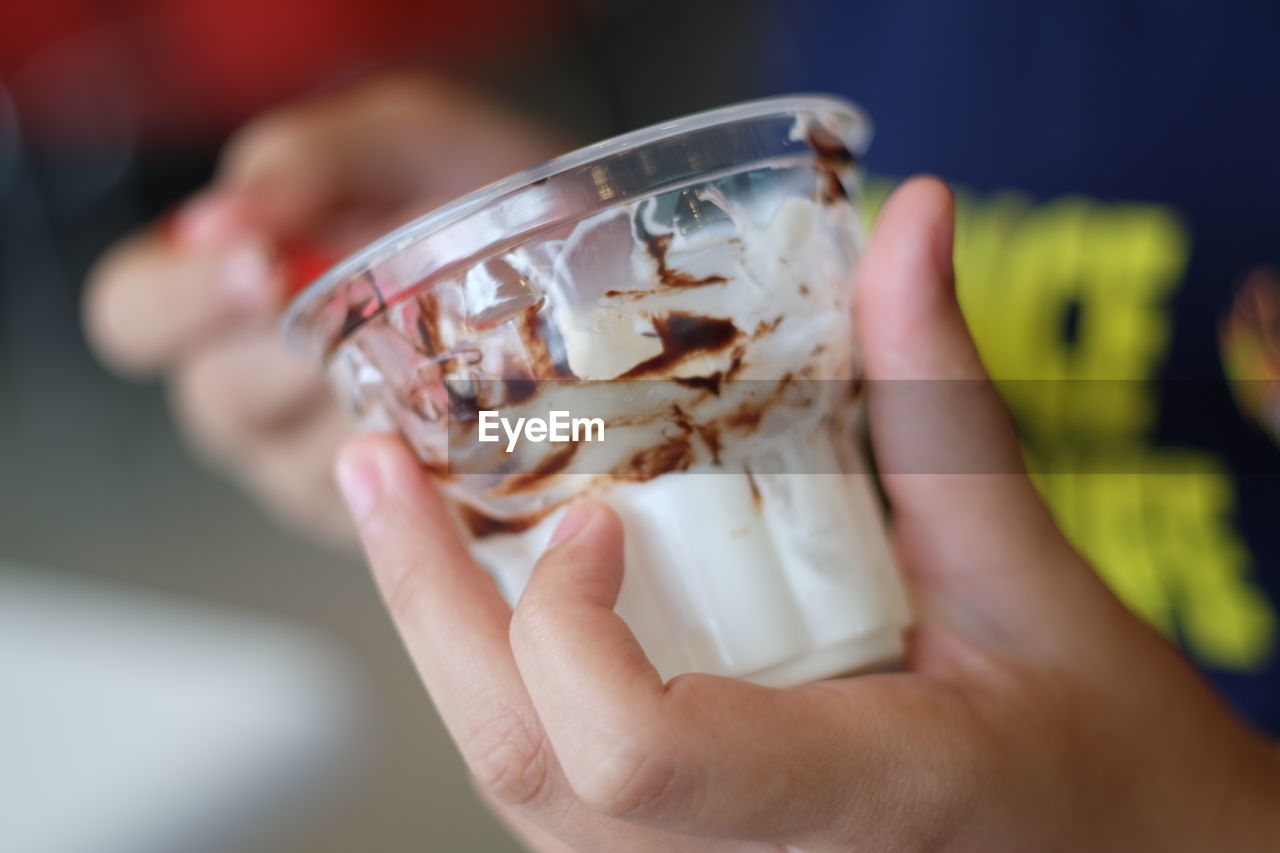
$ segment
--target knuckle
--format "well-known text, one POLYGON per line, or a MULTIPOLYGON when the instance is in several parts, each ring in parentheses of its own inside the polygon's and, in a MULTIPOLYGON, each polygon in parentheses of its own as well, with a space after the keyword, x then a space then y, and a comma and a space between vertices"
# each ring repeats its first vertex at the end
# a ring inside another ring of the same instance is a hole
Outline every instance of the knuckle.
POLYGON ((382 565, 377 566, 376 575, 386 607, 394 622, 399 626, 414 625, 419 621, 428 601, 428 590, 419 573, 414 566, 403 563, 389 563, 384 560, 382 565))
POLYGON ((252 120, 229 141, 222 157, 222 169, 231 172, 245 172, 274 163, 284 163, 309 156, 313 146, 311 130, 303 108, 299 107, 269 113, 252 120))
POLYGON ((252 440, 252 429, 240 415, 236 386, 227 374, 224 362, 215 353, 205 352, 195 356, 175 373, 172 389, 178 419, 199 448, 216 456, 234 456, 252 440))
POLYGON ((540 727, 528 714, 510 706, 489 711, 480 723, 469 732, 461 746, 467 763, 481 790, 497 800, 512 805, 528 805, 548 793, 551 776, 551 761, 545 735, 540 727))
POLYGON ((653 738, 633 734, 611 739, 608 746, 597 753, 588 766, 577 772, 566 771, 570 785, 581 800, 591 808, 607 816, 622 819, 651 814, 661 809, 673 789, 676 776, 676 765, 665 744, 655 742, 653 738))
POLYGON ((352 87, 350 93, 354 100, 382 109, 428 111, 442 101, 451 100, 457 89, 439 78, 414 72, 391 72, 369 78, 352 87))
POLYGON ((384 108, 398 108, 406 105, 415 106, 430 98, 431 88, 424 79, 414 74, 388 74, 366 81, 352 92, 355 97, 370 103, 374 103, 384 108))
POLYGON ((554 617, 551 608, 541 595, 530 591, 521 597, 512 613, 509 625, 509 638, 514 649, 536 648, 549 631, 554 617))
POLYGON ((337 544, 349 544, 354 532, 349 518, 331 481, 298 469, 296 463, 291 467, 283 466, 275 468, 259 465, 254 472, 246 472, 245 481, 251 494, 275 518, 286 526, 325 542, 337 544))

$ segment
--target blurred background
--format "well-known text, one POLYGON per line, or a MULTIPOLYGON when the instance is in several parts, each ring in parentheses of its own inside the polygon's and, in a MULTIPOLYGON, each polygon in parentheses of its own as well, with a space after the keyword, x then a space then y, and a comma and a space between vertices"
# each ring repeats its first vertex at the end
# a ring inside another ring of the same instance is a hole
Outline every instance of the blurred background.
POLYGON ((1280 90, 1280 7, 1247 0, 1086 0, 1066 5, 994 0, 362 0, 11 0, 0 6, 0 851, 18 853, 150 853, 162 851, 508 851, 517 847, 480 805, 355 553, 318 545, 275 521, 231 483, 201 466, 174 423, 163 384, 118 380, 90 356, 79 320, 85 277, 111 243, 161 216, 209 181, 223 143, 252 116, 391 70, 412 70, 469 87, 579 143, 712 106, 781 91, 833 91, 861 102, 876 123, 864 200, 872 211, 897 177, 932 170, 957 190, 956 261, 960 301, 988 368, 1011 406, 1040 487, 1064 530, 1126 604, 1176 643, 1245 718, 1280 735, 1280 449, 1280 160, 1275 157, 1274 93, 1280 90))
POLYGON ((516 846, 480 805, 356 555, 314 545, 272 521, 240 491, 194 461, 171 420, 164 389, 158 382, 130 383, 108 373, 88 352, 80 323, 81 289, 92 262, 113 241, 156 217, 209 180, 221 142, 242 122, 277 103, 327 90, 387 67, 422 69, 462 80, 585 141, 736 98, 751 88, 738 52, 752 40, 752 2, 635 3, 246 0, 48 0, 0 7, 0 850, 22 853, 189 851, 514 850, 516 846))

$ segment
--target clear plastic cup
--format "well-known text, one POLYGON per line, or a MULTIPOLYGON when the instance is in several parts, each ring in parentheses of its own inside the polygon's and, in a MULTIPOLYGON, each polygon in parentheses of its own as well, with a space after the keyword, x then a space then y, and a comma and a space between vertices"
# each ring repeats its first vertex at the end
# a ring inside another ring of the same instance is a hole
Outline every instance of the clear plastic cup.
POLYGON ((337 393, 365 428, 398 430, 440 478, 478 557, 514 602, 568 502, 588 493, 613 505, 626 527, 626 572, 618 608, 663 676, 701 670, 782 687, 865 669, 891 667, 899 660, 910 611, 886 541, 874 484, 856 437, 863 404, 852 316, 854 273, 860 245, 855 173, 870 130, 860 111, 844 101, 818 95, 759 100, 698 114, 600 142, 478 191, 400 228, 335 266, 297 298, 284 321, 290 342, 324 360, 337 393), (526 431, 513 443, 493 419, 554 421, 554 411, 585 422, 584 431, 561 442, 526 431))

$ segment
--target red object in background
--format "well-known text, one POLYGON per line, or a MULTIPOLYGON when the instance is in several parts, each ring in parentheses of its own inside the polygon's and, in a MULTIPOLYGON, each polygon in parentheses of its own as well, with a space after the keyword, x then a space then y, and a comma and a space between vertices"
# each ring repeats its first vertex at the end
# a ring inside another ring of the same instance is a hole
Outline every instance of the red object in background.
MULTIPOLYGON (((296 238, 276 244, 275 251, 275 262, 280 266, 285 285, 285 299, 291 299, 331 267, 343 259, 319 244, 296 238)), ((183 208, 178 206, 158 219, 154 226, 161 240, 172 248, 183 244, 179 231, 179 221, 183 208)))
POLYGON ((291 298, 340 260, 341 258, 333 255, 319 246, 299 242, 295 242, 281 248, 287 295, 291 298))
POLYGON ((11 5, 0 28, 0 76, 30 131, 62 140, 93 142, 101 134, 140 132, 144 137, 203 139, 223 134, 258 111, 306 91, 388 65, 417 64, 437 70, 483 68, 515 60, 527 45, 562 24, 576 10, 571 0, 467 0, 461 3, 426 0, 121 0, 108 4, 86 0, 44 0, 11 5))

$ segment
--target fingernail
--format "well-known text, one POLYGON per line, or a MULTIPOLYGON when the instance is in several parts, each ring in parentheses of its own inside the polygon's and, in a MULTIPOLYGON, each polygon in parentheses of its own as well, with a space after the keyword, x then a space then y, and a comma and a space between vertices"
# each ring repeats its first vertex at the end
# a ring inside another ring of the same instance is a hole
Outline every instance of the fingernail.
POLYGON ((210 248, 225 244, 242 232, 244 224, 236 203, 226 195, 213 192, 206 192, 189 200, 177 210, 173 224, 173 236, 184 248, 210 248))
POLYGON ((223 258, 219 274, 219 282, 225 293, 237 304, 243 308, 253 310, 267 307, 274 299, 271 277, 272 273, 271 264, 265 252, 256 247, 249 246, 232 250, 223 258))
POLYGON ((376 504, 382 489, 381 474, 376 461, 365 454, 355 451, 347 451, 340 456, 336 468, 336 478, 341 492, 351 514, 358 521, 366 517, 376 504))
POLYGON ((548 545, 548 549, 573 537, 582 530, 593 515, 593 509, 590 504, 579 502, 570 507, 554 531, 548 545))

